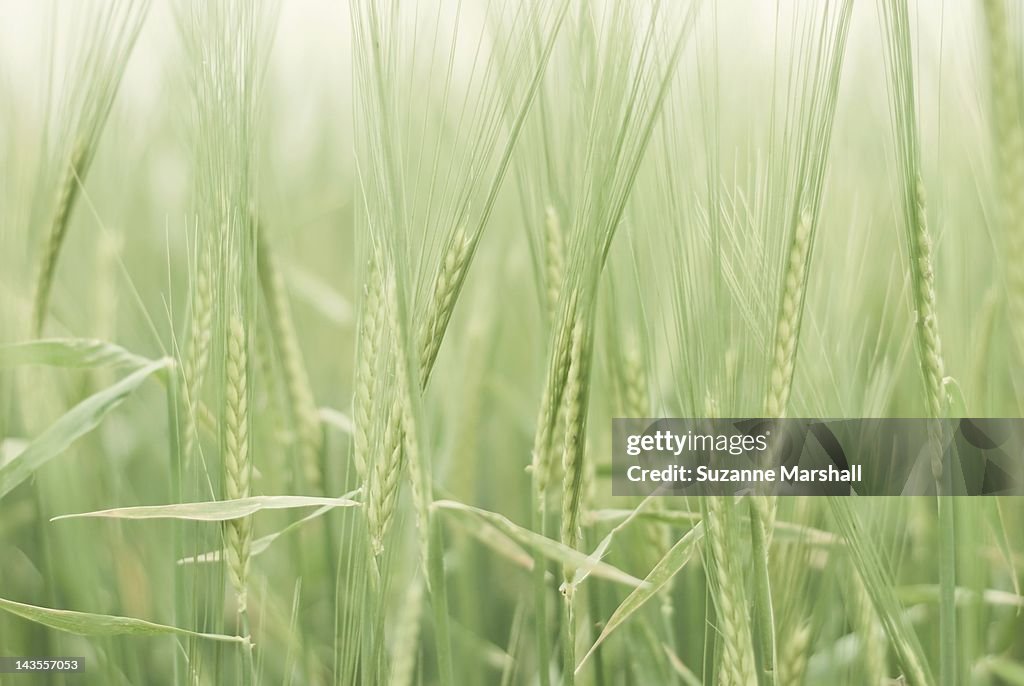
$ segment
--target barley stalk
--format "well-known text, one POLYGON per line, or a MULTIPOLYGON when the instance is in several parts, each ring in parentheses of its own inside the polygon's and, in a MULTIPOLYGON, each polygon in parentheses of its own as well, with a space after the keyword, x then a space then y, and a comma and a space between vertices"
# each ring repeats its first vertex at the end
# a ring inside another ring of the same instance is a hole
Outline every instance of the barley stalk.
POLYGON ((775 622, 768 564, 770 535, 774 522, 775 497, 771 496, 753 495, 748 498, 750 507, 751 543, 751 552, 754 568, 754 595, 755 599, 753 628, 759 644, 761 659, 761 684, 775 684, 776 649, 775 622))
MULTIPOLYGON (((575 320, 577 298, 573 296, 564 304, 558 306, 566 311, 565 319, 553 325, 560 334, 553 339, 552 362, 543 389, 530 466, 532 481, 532 515, 534 529, 543 535, 546 533, 547 501, 547 490, 553 465, 552 442, 558 420, 562 415, 564 388, 572 357, 571 344, 565 340, 566 325, 575 320)), ((536 618, 537 650, 539 677, 542 686, 547 686, 550 682, 549 674, 550 650, 547 626, 546 560, 538 551, 534 552, 534 610, 536 618)), ((565 638, 565 666, 574 662, 574 647, 571 636, 565 638)), ((571 599, 566 595, 566 614, 571 617, 571 599)), ((574 633, 571 622, 566 622, 563 627, 567 634, 574 633)), ((566 675, 568 679, 573 679, 573 669, 567 666, 566 675)))
POLYGON ((284 279, 266 240, 262 226, 257 226, 259 240, 258 255, 259 277, 269 311, 271 330, 281 356, 285 385, 299 449, 300 464, 303 470, 307 487, 314 493, 323 493, 323 481, 320 460, 323 438, 317 407, 301 351, 292 316, 284 279))
MULTIPOLYGON (((585 464, 586 442, 585 438, 589 364, 589 353, 586 337, 586 322, 581 318, 573 323, 569 355, 569 362, 563 395, 565 432, 562 457, 563 475, 561 529, 561 542, 571 548, 578 548, 581 540, 580 519, 581 506, 586 492, 587 468, 585 464)), ((563 664, 567 684, 574 684, 576 630, 575 589, 572 579, 576 570, 565 564, 563 568, 564 582, 562 586, 565 602, 563 646, 564 655, 563 664)))
MULTIPOLYGON (((782 291, 776 324, 771 367, 765 409, 766 417, 785 418, 791 391, 802 318, 805 287, 809 265, 813 218, 809 209, 803 208, 795 225, 783 275, 782 291)), ((752 553, 755 567, 754 585, 757 602, 755 610, 754 629, 759 642, 764 683, 774 683, 777 651, 771 584, 768 561, 777 503, 775 496, 753 495, 750 499, 752 553)), ((795 650, 796 646, 790 644, 786 649, 795 650)), ((788 660, 795 660, 794 655, 788 654, 788 660)))
MULTIPOLYGON (((931 235, 928 229, 927 204, 921 169, 910 17, 906 0, 883 4, 883 23, 886 34, 886 54, 893 90, 891 95, 897 131, 897 160, 900 166, 903 185, 903 211, 912 295, 915 313, 915 338, 928 416, 935 420, 947 415, 949 402, 944 387, 944 365, 938 325, 931 235)), ((955 605, 956 569, 956 534, 950 494, 953 475, 944 469, 938 424, 933 422, 929 428, 932 458, 931 469, 936 485, 939 532, 938 557, 940 597, 939 607, 940 682, 945 686, 957 683, 960 679, 957 640, 957 611, 955 605)))
POLYGON ((427 384, 442 341, 453 311, 457 294, 466 271, 471 253, 471 241, 463 228, 459 227, 454 233, 444 255, 435 278, 433 293, 426 318, 419 333, 420 349, 420 387, 425 388, 427 384))
POLYGON ((389 686, 412 686, 417 657, 419 635, 424 596, 424 587, 420 580, 413 578, 406 592, 400 618, 396 623, 396 633, 394 638, 395 652, 392 663, 389 686))
MULTIPOLYGON (((247 336, 241 317, 236 313, 230 317, 227 335, 225 425, 225 498, 236 499, 249 497, 252 466, 249 451, 249 422, 247 364, 247 336)), ((227 551, 229 579, 236 593, 238 613, 243 616, 247 611, 247 583, 250 561, 250 547, 252 534, 250 517, 230 520, 227 525, 227 551)))

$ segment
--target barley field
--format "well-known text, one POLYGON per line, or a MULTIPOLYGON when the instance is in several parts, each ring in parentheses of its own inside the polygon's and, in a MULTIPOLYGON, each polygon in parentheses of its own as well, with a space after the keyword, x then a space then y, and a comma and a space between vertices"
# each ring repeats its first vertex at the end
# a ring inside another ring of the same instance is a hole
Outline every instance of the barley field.
POLYGON ((644 685, 1024 685, 1024 499, 1014 496, 937 496, 944 468, 934 464, 934 495, 898 497, 628 497, 611 495, 612 417, 902 418, 1021 417, 1024 396, 1024 5, 1015 0, 0 0, 0 657, 81 659, 82 672, 0 673, 0 684, 644 685))

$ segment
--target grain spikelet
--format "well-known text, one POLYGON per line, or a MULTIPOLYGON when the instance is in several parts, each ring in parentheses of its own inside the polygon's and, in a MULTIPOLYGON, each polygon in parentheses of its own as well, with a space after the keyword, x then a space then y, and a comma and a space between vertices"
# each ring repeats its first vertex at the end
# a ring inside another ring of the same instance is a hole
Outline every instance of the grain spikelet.
MULTIPOLYGON (((225 498, 236 499, 249 497, 252 467, 249 450, 249 431, 247 337, 241 317, 234 313, 230 318, 227 334, 224 471, 225 469, 225 498)), ((229 579, 236 593, 238 612, 243 615, 247 609, 247 593, 246 588, 250 562, 251 520, 247 517, 227 522, 227 550, 229 579)))
POLYGON ((446 250, 434 282, 433 295, 426 318, 420 331, 420 386, 425 389, 446 329, 454 308, 455 299, 469 261, 471 246, 470 238, 460 226, 455 232, 446 250))
POLYGON ((772 364, 769 380, 769 389, 765 411, 767 417, 781 418, 786 415, 789 396, 791 391, 798 341, 812 229, 812 215, 806 208, 801 213, 791 244, 783 281, 783 290, 776 327, 772 364))
POLYGON ((316 403, 300 348, 283 277, 260 226, 258 230, 259 243, 258 256, 259 276, 270 316, 270 326, 282 363, 285 385, 298 445, 300 462, 305 478, 306 486, 314 493, 323 493, 323 483, 320 455, 323 439, 316 403))

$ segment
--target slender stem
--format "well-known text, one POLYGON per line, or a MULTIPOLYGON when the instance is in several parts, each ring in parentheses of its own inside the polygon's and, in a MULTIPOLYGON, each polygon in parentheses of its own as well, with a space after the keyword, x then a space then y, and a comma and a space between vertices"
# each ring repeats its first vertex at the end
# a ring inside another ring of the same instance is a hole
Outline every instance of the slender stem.
MULTIPOLYGON (((957 671, 957 652, 959 648, 957 641, 957 619, 955 599, 956 575, 956 536, 954 510, 954 500, 952 495, 937 495, 939 548, 940 620, 940 643, 941 647, 940 682, 943 686, 952 686, 960 682, 957 671)), ((944 481, 948 483, 949 477, 947 468, 944 481)))
POLYGON ((442 526, 439 517, 435 512, 429 516, 430 536, 430 545, 429 566, 431 605, 434 613, 434 634, 438 661, 439 681, 443 686, 455 685, 452 658, 444 561, 444 546, 442 526))
POLYGON ((576 625, 575 616, 575 594, 574 589, 569 589, 565 596, 565 619, 563 627, 563 686, 571 686, 575 685, 575 669, 576 665, 575 654, 576 625))
POLYGON ((767 519, 767 504, 764 500, 758 501, 754 499, 766 499, 767 496, 751 496, 750 505, 752 556, 754 564, 754 592, 756 597, 753 628, 760 654, 761 668, 759 675, 759 683, 763 686, 775 686, 776 643, 773 611, 768 564, 767 519))
MULTIPOLYGON (((253 657, 253 649, 252 645, 244 645, 239 648, 242 652, 242 677, 241 682, 243 686, 253 686, 255 678, 255 665, 253 657)), ((250 638, 250 626, 248 610, 244 609, 239 612, 239 626, 243 635, 250 638)))
MULTIPOLYGON (((546 566, 545 559, 539 552, 535 552, 533 564, 536 636, 537 642, 537 655, 540 686, 550 686, 550 655, 548 641, 548 632, 546 612, 546 587, 545 576, 546 566)), ((541 503, 543 496, 538 496, 534 488, 533 529, 543 535, 545 531, 546 517, 546 512, 541 503)))
MULTIPOLYGON (((179 379, 177 367, 166 369, 166 391, 167 401, 169 446, 170 496, 172 502, 182 502, 182 455, 180 447, 179 396, 179 379)), ((182 523, 175 521, 172 525, 172 543, 171 548, 174 559, 172 563, 173 583, 173 605, 172 625, 184 628, 181 622, 185 615, 184 604, 183 569, 175 562, 184 557, 182 534, 182 523)), ((183 683, 182 672, 184 656, 179 651, 175 651, 173 683, 183 683)))

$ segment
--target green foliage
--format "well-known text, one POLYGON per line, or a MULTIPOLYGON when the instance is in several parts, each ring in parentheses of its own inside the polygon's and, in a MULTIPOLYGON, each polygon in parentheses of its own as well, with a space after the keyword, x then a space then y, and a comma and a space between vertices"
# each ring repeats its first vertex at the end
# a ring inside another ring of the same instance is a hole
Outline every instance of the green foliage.
MULTIPOLYGON (((1019 2, 895 0, 555 0, 280 2, 276 0, 88 0, 0 6, 0 528, 0 655, 85 655, 89 684, 616 684, 1022 683, 1021 505, 1015 498, 612 498, 609 423, 614 416, 813 417, 1016 416, 1022 406, 1020 229, 1022 13, 1019 2)), ((952 475, 937 461, 931 473, 939 490, 952 475)))

